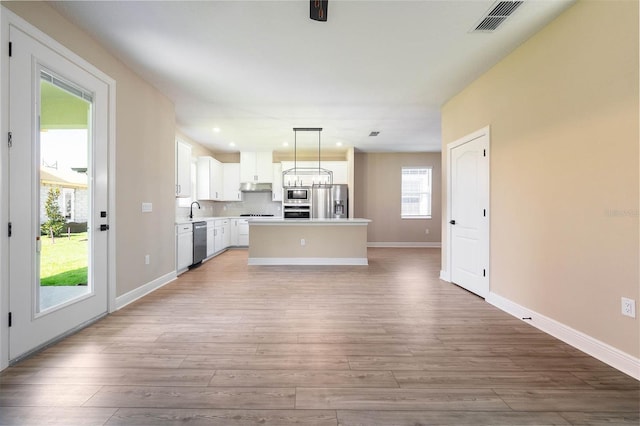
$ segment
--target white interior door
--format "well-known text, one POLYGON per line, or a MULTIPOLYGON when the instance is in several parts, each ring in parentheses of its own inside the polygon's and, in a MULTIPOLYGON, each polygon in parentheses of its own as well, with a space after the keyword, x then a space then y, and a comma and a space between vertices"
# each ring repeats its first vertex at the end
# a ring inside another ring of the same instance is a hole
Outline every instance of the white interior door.
POLYGON ((104 82, 11 25, 9 31, 12 53, 9 63, 10 96, 9 105, 9 124, 12 135, 12 145, 9 151, 9 219, 12 227, 9 241, 9 304, 11 319, 9 331, 9 358, 13 360, 82 325, 107 312, 107 256, 108 232, 101 231, 101 225, 107 225, 108 187, 108 85, 104 82))
POLYGON ((485 134, 481 136, 459 145, 450 150, 450 208, 449 223, 450 229, 451 281, 470 291, 483 297, 487 296, 489 292, 488 267, 488 235, 488 206, 489 202, 488 193, 488 136, 485 134))

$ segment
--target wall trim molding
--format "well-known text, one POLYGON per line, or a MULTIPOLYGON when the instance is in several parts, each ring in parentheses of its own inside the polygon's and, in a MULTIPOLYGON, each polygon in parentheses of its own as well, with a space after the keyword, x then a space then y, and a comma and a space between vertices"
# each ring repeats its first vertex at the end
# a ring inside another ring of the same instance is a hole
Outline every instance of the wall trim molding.
POLYGON ((368 258, 308 258, 260 258, 248 258, 248 265, 253 266, 267 266, 274 265, 283 266, 292 265, 311 266, 318 265, 322 266, 337 265, 366 266, 368 265, 368 258))
POLYGON ((520 319, 527 317, 532 319, 523 321, 568 344, 640 381, 640 359, 635 357, 555 320, 531 310, 497 294, 490 292, 486 301, 496 307, 520 319))
POLYGON ((367 247, 397 248, 441 248, 441 242, 367 242, 367 247))
POLYGON ((115 303, 115 309, 118 310, 139 299, 168 284, 177 278, 176 272, 174 271, 157 278, 152 281, 145 284, 116 298, 115 303))

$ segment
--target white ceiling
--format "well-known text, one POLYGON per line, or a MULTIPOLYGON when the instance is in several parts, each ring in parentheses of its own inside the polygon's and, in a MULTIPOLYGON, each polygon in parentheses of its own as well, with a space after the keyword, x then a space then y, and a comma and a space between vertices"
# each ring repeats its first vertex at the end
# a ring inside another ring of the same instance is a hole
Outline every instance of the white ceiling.
MULTIPOLYGON (((479 20, 494 5, 494 0, 386 1, 329 0, 327 23, 309 20, 309 1, 232 1, 65 1, 51 3, 58 11, 83 28, 131 68, 174 101, 178 128, 189 137, 215 151, 285 150, 293 148, 294 127, 322 127, 322 151, 334 148, 337 141, 362 151, 383 152, 440 151, 440 106, 568 7, 574 0, 528 0, 494 33, 471 33, 479 20), (378 137, 368 137, 370 131, 381 131, 378 137), (290 148, 282 148, 283 141, 290 143, 290 148)), ((298 134, 298 148, 317 145, 317 134, 298 134)))

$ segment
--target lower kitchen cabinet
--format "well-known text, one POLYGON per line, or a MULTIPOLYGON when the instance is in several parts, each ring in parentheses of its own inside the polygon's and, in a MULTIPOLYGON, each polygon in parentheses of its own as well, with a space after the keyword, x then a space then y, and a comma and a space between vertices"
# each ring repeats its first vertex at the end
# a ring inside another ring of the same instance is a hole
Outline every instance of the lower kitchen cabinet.
POLYGON ((215 252, 216 251, 215 246, 215 221, 213 220, 208 220, 207 223, 207 249, 206 256, 208 257, 212 256, 215 252))
POLYGON ((179 272, 187 269, 193 262, 193 225, 190 223, 176 226, 176 270, 179 272))
POLYGON ((249 229, 248 220, 244 219, 238 219, 238 239, 237 246, 249 246, 249 229))

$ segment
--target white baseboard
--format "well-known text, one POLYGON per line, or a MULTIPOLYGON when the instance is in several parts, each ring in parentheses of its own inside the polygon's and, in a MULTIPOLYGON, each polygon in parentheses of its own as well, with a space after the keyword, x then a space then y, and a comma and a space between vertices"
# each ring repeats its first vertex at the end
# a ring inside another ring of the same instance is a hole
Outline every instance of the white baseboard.
POLYGON ((526 320, 527 323, 564 342, 635 378, 636 380, 640 380, 640 359, 634 357, 592 337, 552 319, 520 305, 494 293, 489 293, 486 301, 504 311, 520 319, 525 318, 531 318, 531 320, 526 320))
POLYGON ((441 269, 439 279, 447 282, 451 282, 451 280, 449 272, 441 269))
POLYGON ((395 248, 441 248, 441 242, 367 242, 367 247, 395 248))
POLYGON ((173 271, 154 280, 116 298, 116 311, 135 301, 173 281, 177 278, 176 273, 177 272, 173 271))
POLYGON ((291 265, 304 265, 308 266, 319 265, 345 265, 368 266, 368 258, 248 258, 248 265, 255 266, 259 266, 278 265, 282 266, 291 265))

